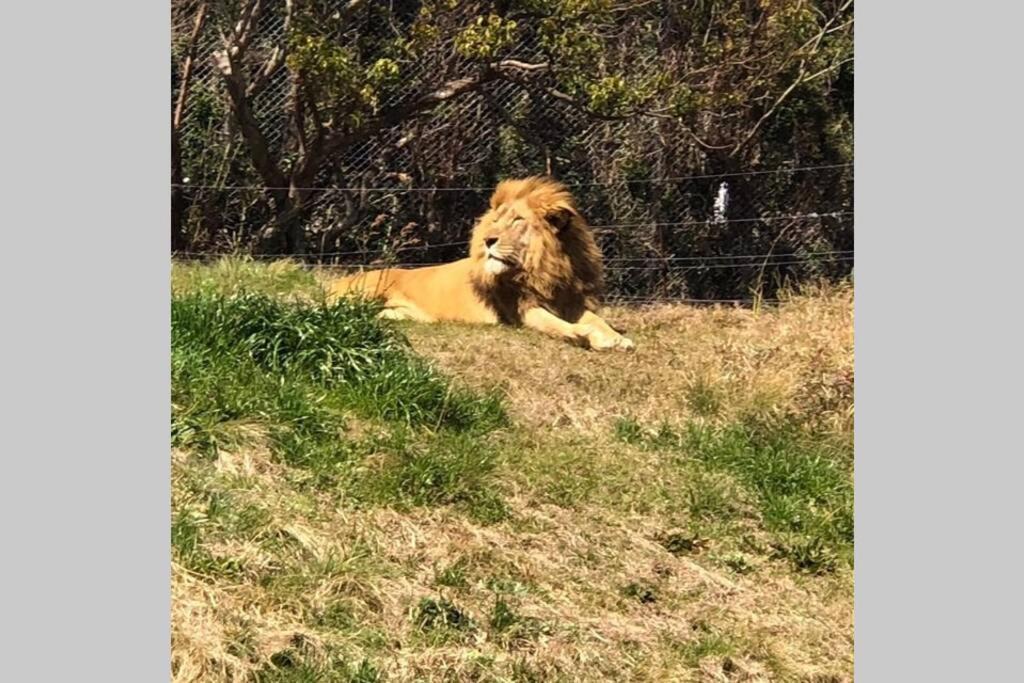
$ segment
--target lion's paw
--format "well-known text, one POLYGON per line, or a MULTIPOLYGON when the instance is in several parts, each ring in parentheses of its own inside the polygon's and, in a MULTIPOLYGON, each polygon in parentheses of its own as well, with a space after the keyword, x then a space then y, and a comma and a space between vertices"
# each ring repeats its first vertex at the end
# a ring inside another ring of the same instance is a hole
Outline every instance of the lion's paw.
POLYGON ((632 351, 635 347, 634 342, 630 339, 621 335, 612 336, 601 333, 591 335, 589 340, 591 349, 599 351, 614 350, 632 351))

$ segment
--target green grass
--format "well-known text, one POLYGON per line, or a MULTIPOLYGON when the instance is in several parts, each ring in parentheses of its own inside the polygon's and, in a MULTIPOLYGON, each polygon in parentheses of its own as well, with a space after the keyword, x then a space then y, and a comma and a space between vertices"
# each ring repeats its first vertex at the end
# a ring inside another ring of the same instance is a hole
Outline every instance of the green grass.
POLYGON ((300 303, 283 301, 261 294, 244 293, 233 297, 205 291, 176 296, 172 301, 172 402, 176 408, 172 435, 177 446, 196 438, 216 439, 217 431, 208 427, 248 418, 259 418, 272 424, 285 425, 297 434, 312 435, 338 425, 337 415, 347 410, 368 417, 419 427, 486 430, 504 420, 501 407, 496 398, 476 396, 456 387, 411 352, 403 336, 376 320, 377 308, 358 301, 300 303))
POLYGON ((260 262, 248 257, 240 256, 229 258, 222 258, 210 263, 176 263, 172 271, 172 291, 177 292, 196 292, 232 295, 243 293, 254 293, 272 296, 319 296, 322 291, 313 273, 294 262, 280 261, 273 263, 260 262))
POLYGON ((701 660, 708 657, 727 657, 736 653, 737 647, 730 639, 718 633, 705 631, 699 634, 696 639, 679 647, 680 653, 688 664, 694 667, 698 666, 701 660))
POLYGON ((379 670, 368 660, 364 660, 357 664, 351 664, 343 660, 325 663, 310 662, 303 658, 301 653, 286 651, 274 655, 271 663, 256 674, 255 679, 256 683, 377 683, 385 680, 379 670))
MULTIPOLYGON (((506 423, 505 411, 497 397, 474 393, 459 387, 413 353, 399 332, 376 319, 376 308, 363 302, 286 301, 263 293, 240 290, 228 295, 200 277, 197 290, 178 292, 172 300, 172 446, 212 457, 223 449, 238 449, 264 438, 279 461, 297 469, 306 484, 359 503, 400 506, 456 505, 478 520, 494 522, 505 517, 505 506, 488 482, 495 464, 488 451, 479 449, 479 438, 506 423), (370 436, 353 433, 356 420, 368 420, 379 428, 370 436), (383 463, 367 468, 367 460, 383 463)), ((180 507, 173 517, 172 544, 178 557, 189 567, 207 576, 241 572, 238 564, 212 557, 202 546, 204 536, 239 537, 267 522, 256 507, 227 513, 231 502, 196 491, 197 505, 180 507)))
POLYGON ((552 628, 540 619, 522 614, 511 605, 504 597, 496 595, 488 624, 495 640, 507 647, 514 647, 530 643, 541 637, 552 633, 552 628))
POLYGON ((412 613, 412 623, 422 641, 431 646, 439 646, 453 643, 466 642, 479 627, 477 621, 463 608, 444 598, 422 598, 412 613))
POLYGON ((392 505, 402 508, 421 506, 454 505, 464 510, 477 521, 488 523, 500 521, 508 515, 505 505, 493 488, 491 478, 498 461, 498 452, 481 444, 479 436, 473 433, 445 433, 414 438, 406 431, 400 436, 392 436, 385 458, 378 467, 352 474, 350 493, 354 500, 392 505))
POLYGON ((840 564, 851 564, 854 536, 853 517, 852 446, 848 441, 810 432, 794 422, 747 419, 722 426, 693 421, 680 431, 664 426, 648 434, 632 421, 621 422, 615 431, 621 440, 655 450, 680 453, 687 456, 677 464, 688 472, 690 481, 684 492, 692 518, 698 521, 727 523, 745 514, 740 501, 746 491, 756 503, 764 529, 772 534, 774 555, 788 559, 799 570, 815 573, 832 571, 840 564), (737 494, 733 488, 738 484, 743 490, 737 494))
POLYGON ((351 301, 328 303, 313 275, 294 264, 265 264, 233 259, 209 265, 177 265, 173 271, 172 430, 174 456, 171 542, 175 568, 174 651, 205 680, 287 681, 478 680, 687 680, 718 667, 724 676, 765 668, 778 680, 797 680, 810 670, 848 671, 845 612, 852 554, 852 438, 844 420, 846 393, 828 405, 844 356, 817 352, 844 348, 843 327, 834 327, 822 343, 821 310, 834 316, 844 307, 812 302, 779 318, 688 312, 687 334, 636 319, 652 356, 594 356, 518 330, 381 323, 374 305, 351 301), (800 332, 799 353, 777 358, 784 330, 800 332), (747 621, 749 603, 768 606, 770 625, 747 621))

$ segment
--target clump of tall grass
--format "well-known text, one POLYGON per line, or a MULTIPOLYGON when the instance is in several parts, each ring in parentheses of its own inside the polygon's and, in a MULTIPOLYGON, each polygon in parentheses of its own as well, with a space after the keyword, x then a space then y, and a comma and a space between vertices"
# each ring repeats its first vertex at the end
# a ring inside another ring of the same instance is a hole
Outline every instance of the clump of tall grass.
POLYGON ((172 297, 172 439, 175 446, 209 449, 230 436, 230 425, 257 422, 274 435, 276 443, 298 458, 302 449, 321 450, 338 441, 347 413, 412 428, 484 432, 503 422, 504 413, 497 397, 477 395, 456 386, 411 351, 402 334, 376 319, 377 308, 357 300, 323 301, 286 301, 261 293, 244 292, 229 295, 205 287, 172 297))

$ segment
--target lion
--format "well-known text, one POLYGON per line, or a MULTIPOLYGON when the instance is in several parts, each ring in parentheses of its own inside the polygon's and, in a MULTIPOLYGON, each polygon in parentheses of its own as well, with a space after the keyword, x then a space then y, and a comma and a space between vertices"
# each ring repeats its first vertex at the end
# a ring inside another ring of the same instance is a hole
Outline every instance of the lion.
POLYGON ((394 320, 410 320, 428 323, 442 321, 523 326, 592 350, 633 350, 634 343, 596 314, 603 285, 602 256, 591 231, 576 206, 574 198, 564 185, 544 175, 500 181, 490 199, 489 208, 474 225, 467 258, 440 265, 415 268, 390 268, 367 271, 340 278, 327 286, 329 298, 357 294, 384 302, 381 317, 394 320))

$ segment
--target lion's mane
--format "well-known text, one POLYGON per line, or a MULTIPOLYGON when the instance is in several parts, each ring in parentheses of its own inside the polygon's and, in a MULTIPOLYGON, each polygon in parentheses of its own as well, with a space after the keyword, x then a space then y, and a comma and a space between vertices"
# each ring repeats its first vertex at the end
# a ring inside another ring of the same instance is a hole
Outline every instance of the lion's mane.
POLYGON ((484 270, 485 251, 483 247, 482 220, 477 223, 471 239, 470 257, 473 261, 473 283, 479 293, 490 301, 504 318, 519 317, 529 307, 540 305, 574 321, 586 310, 596 311, 603 289, 602 255, 591 230, 577 209, 573 196, 564 185, 548 177, 535 176, 527 178, 503 181, 496 188, 490 200, 489 211, 494 212, 504 205, 522 199, 536 217, 546 224, 531 241, 521 268, 511 275, 492 275, 484 270))

